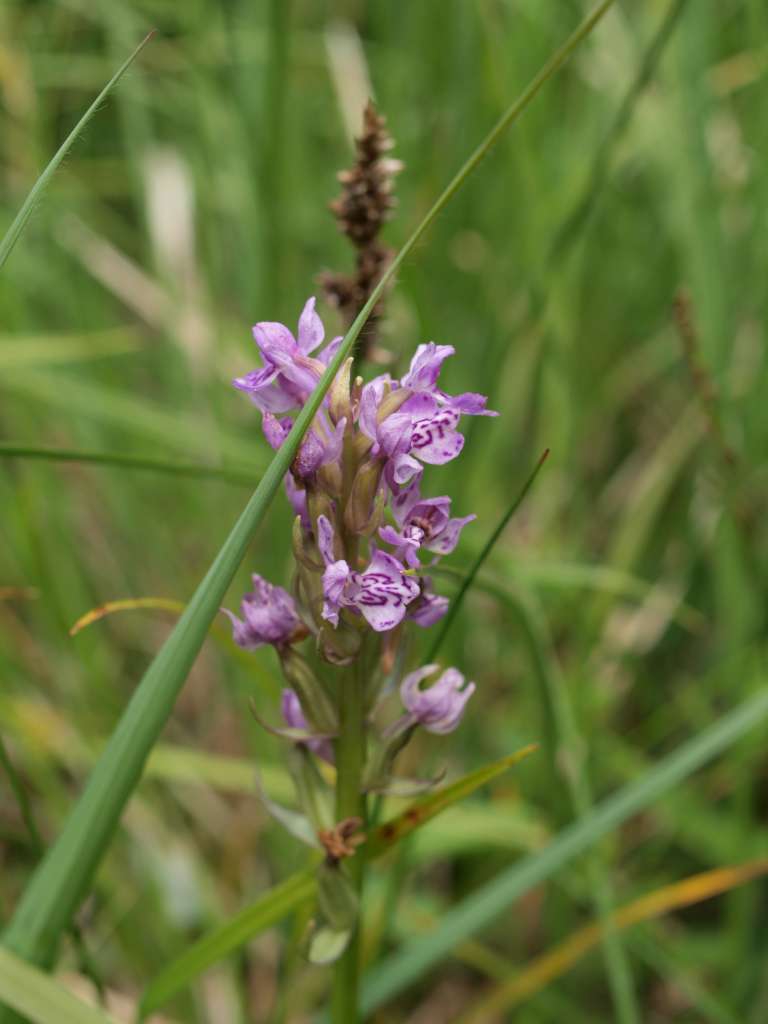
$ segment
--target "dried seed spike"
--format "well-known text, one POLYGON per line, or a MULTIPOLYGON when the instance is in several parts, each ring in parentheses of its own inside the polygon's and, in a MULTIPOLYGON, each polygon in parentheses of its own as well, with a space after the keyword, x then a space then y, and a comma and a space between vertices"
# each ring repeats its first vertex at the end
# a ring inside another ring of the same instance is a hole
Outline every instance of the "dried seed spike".
MULTIPOLYGON (((393 193, 395 175, 402 170, 403 163, 387 155, 395 143, 386 130, 386 118, 378 113, 370 100, 364 109, 362 134, 355 140, 356 158, 353 167, 338 172, 337 177, 342 186, 341 195, 328 204, 337 222, 339 229, 350 241, 357 251, 355 272, 351 274, 327 272, 320 276, 320 282, 327 299, 340 310, 346 326, 350 325, 365 304, 393 255, 393 250, 378 241, 378 235, 396 203, 393 193)), ((380 302, 362 332, 359 344, 361 355, 366 356, 375 346, 378 320, 382 313, 380 302)))

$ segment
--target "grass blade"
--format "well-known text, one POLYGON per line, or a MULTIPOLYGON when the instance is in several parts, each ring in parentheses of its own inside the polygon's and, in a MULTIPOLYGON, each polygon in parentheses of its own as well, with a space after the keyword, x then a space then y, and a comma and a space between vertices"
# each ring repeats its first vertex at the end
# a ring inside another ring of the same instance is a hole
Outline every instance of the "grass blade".
POLYGON ((442 811, 475 792, 479 788, 517 764, 539 748, 535 744, 531 744, 488 765, 482 767, 464 776, 450 785, 442 788, 409 806, 405 812, 378 827, 363 848, 368 858, 376 857, 430 820, 442 811))
MULTIPOLYGON (((600 922, 593 922, 578 931, 546 953, 536 958, 524 970, 495 989, 490 995, 476 1003, 469 1012, 458 1020, 455 1024, 480 1024, 517 1006, 567 971, 600 942, 602 928, 600 922)), ((700 873, 647 894, 616 910, 612 915, 612 924, 615 930, 625 929, 635 924, 714 897, 746 883, 768 872, 768 860, 763 859, 700 873)))
POLYGON ((294 875, 271 890, 254 903, 192 945, 158 974, 148 987, 140 1003, 140 1017, 141 1021, 164 1004, 177 992, 184 988, 210 965, 222 959, 260 933, 278 922, 314 896, 315 888, 315 872, 309 869, 294 875))
POLYGON ((157 597, 145 597, 111 601, 92 609, 80 617, 69 630, 69 635, 74 636, 83 629, 109 615, 121 611, 141 609, 151 609, 167 611, 178 614, 183 613, 184 604, 176 600, 157 597))
POLYGON ((639 780, 623 788, 600 804, 579 822, 566 828, 545 849, 523 859, 442 916, 440 927, 428 937, 407 942, 402 949, 369 973, 363 988, 363 1010, 371 1012, 397 995, 450 954, 456 945, 486 927, 525 893, 551 876, 566 864, 632 816, 648 806, 708 761, 728 748, 768 716, 768 689, 764 689, 723 716, 713 725, 660 761, 639 780))
POLYGON ((0 268, 2 268, 23 230, 32 212, 37 201, 73 144, 95 114, 103 102, 136 58, 153 36, 155 32, 149 33, 122 65, 102 90, 67 137, 36 182, 0 243, 0 268))
POLYGON ((177 696, 206 637, 210 625, 258 527, 330 385, 379 299, 410 253, 445 206, 479 164, 612 5, 613 0, 603 0, 547 62, 458 171, 388 267, 360 313, 351 326, 312 395, 304 405, 283 445, 273 458, 259 484, 183 614, 142 679, 58 839, 32 877, 3 937, 4 943, 24 957, 45 966, 54 960, 59 938, 91 884, 94 873, 113 836, 123 810, 141 776, 145 760, 171 714, 177 696))
POLYGON ((524 500, 549 454, 548 448, 541 456, 522 489, 502 517, 480 552, 464 578, 445 615, 439 632, 436 636, 425 662, 430 663, 434 661, 466 596, 482 566, 512 517, 524 500))
POLYGON ((20 959, 7 950, 0 948, 0 1001, 19 1013, 34 1024, 118 1024, 113 1017, 84 1003, 43 972, 20 959))
POLYGON ((0 458, 22 458, 48 461, 86 463, 124 469, 144 470, 194 478, 212 479, 252 487, 256 471, 243 468, 210 466, 158 458, 151 456, 67 449, 11 442, 0 442, 0 458))
MULTIPOLYGON (((262 896, 254 903, 203 937, 163 969, 149 985, 141 1002, 141 1011, 145 1015, 159 1008, 177 992, 189 985, 198 975, 295 910, 314 895, 316 877, 311 869, 294 875, 262 896)), ((471 773, 433 794, 413 804, 404 812, 378 828, 361 849, 369 859, 378 856, 446 809, 517 764, 536 749, 536 745, 530 745, 471 773)))

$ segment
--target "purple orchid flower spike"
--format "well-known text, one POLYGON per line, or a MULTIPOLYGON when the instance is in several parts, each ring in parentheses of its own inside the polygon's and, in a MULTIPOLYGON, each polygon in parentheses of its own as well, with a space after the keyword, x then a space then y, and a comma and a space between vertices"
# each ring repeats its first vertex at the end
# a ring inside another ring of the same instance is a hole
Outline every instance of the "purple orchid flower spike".
POLYGON ((445 734, 454 730, 459 724, 467 702, 476 688, 474 683, 465 684, 464 676, 455 668, 446 669, 427 690, 420 689, 420 682, 440 669, 437 664, 430 664, 410 673, 403 679, 400 689, 401 698, 413 723, 418 723, 428 731, 439 734, 445 734))
POLYGON ((405 615, 407 605, 419 595, 419 587, 415 580, 405 575, 405 567, 391 555, 371 547, 372 558, 369 567, 362 572, 352 571, 345 560, 335 558, 333 526, 323 514, 318 519, 318 545, 326 566, 323 576, 324 603, 322 617, 334 626, 338 626, 340 609, 347 607, 361 614, 376 632, 389 631, 399 624, 405 615))
POLYGON ((254 590, 244 595, 241 604, 242 620, 226 608, 221 609, 229 618, 232 624, 234 642, 246 650, 253 651, 266 644, 271 644, 279 648, 287 646, 302 628, 293 599, 283 588, 271 584, 255 573, 252 577, 254 590))
MULTIPOLYGON (((302 710, 298 695, 291 689, 286 688, 282 690, 281 701, 281 710, 285 723, 289 728, 307 731, 311 728, 302 710)), ((323 738, 312 738, 299 741, 320 758, 331 764, 335 763, 334 758, 333 746, 330 740, 323 738)))
POLYGON ((474 514, 457 518, 450 518, 451 499, 446 496, 429 499, 421 498, 418 480, 392 497, 392 509, 398 528, 387 525, 379 529, 380 538, 395 547, 396 557, 404 559, 410 567, 419 566, 419 551, 422 547, 440 556, 448 554, 455 549, 464 526, 477 518, 474 514))
POLYGON ((310 356, 324 339, 324 327, 315 310, 315 297, 307 300, 299 320, 297 339, 285 325, 274 322, 260 322, 253 327, 253 335, 263 360, 264 366, 234 380, 234 386, 248 394, 256 405, 264 412, 283 413, 301 406, 312 391, 341 342, 341 337, 336 338, 315 357, 310 356))

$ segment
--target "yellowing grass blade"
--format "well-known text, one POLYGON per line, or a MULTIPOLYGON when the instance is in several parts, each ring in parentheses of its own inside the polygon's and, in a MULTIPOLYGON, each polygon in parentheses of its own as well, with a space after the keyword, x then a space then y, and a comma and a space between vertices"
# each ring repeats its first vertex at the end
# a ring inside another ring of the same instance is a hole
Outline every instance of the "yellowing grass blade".
POLYGON ((143 597, 145 598, 123 599, 107 602, 89 611, 79 618, 70 629, 70 636, 74 636, 86 627, 102 619, 107 616, 121 611, 141 609, 157 609, 181 614, 185 607, 183 603, 177 600, 154 597, 143 597))
MULTIPOLYGON (((517 1006, 573 967, 576 962, 600 942, 601 930, 599 923, 593 923, 581 929, 546 953, 536 958, 526 969, 496 988, 489 996, 475 1004, 456 1024, 479 1024, 517 1006)), ((639 922, 651 919, 688 905, 703 901, 730 890, 768 872, 768 859, 764 858, 738 865, 716 869, 698 874, 650 893, 616 910, 611 916, 610 921, 614 929, 621 930, 639 922)))

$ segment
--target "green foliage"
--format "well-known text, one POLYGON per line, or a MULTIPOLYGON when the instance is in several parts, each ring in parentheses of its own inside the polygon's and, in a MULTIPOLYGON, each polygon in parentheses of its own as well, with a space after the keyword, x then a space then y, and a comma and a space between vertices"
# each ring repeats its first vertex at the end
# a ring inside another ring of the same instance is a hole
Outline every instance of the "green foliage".
MULTIPOLYGON (((382 1012, 394 1020, 466 1011, 498 977, 507 977, 594 917, 585 855, 554 860, 500 916, 463 933, 451 915, 558 846, 573 822, 550 684, 566 693, 594 806, 636 784, 764 687, 766 535, 765 299, 768 276, 765 104, 768 15, 762 0, 619 2, 413 250, 387 300, 380 341, 400 373, 416 343, 432 339, 458 349, 445 368, 447 389, 486 391, 500 418, 470 425, 463 460, 427 477, 430 492, 452 494, 456 515, 479 513, 434 581, 450 595, 542 450, 552 448, 547 467, 479 571, 439 653, 478 684, 466 721, 447 749, 424 737, 404 758, 408 776, 457 775, 534 739, 541 750, 506 781, 443 814, 371 869, 364 943, 389 972, 407 949, 428 965, 414 982, 398 972, 382 1012), (689 287, 698 375, 687 361, 672 307, 679 287, 689 287), (707 415, 706 387, 713 393, 722 440, 707 415), (450 954, 420 945, 428 930, 450 954)), ((41 168, 137 40, 154 24, 159 33, 61 163, 0 275, 1 361, 0 464, 0 716, 4 741, 46 846, 52 845, 144 670, 169 632, 167 615, 147 611, 111 616, 70 639, 68 629, 84 612, 113 600, 157 594, 186 604, 242 508, 243 492, 217 476, 255 486, 270 458, 255 412, 228 382, 255 364, 248 326, 259 318, 293 322, 320 269, 349 270, 351 259, 325 208, 349 156, 344 131, 366 73, 405 163, 388 243, 403 241, 455 167, 578 21, 588 4, 527 0, 339 5, 332 11, 301 3, 55 5, 6 0, 0 21, 0 222, 11 224, 41 168)), ((240 658, 206 643, 96 875, 80 926, 101 975, 134 1003, 146 980, 305 863, 259 805, 252 766, 275 801, 291 799, 278 745, 248 714, 275 721, 279 687, 271 651, 240 658)), ((618 905, 692 874, 765 853, 762 728, 752 728, 681 785, 669 787, 589 848, 618 905)), ((699 908, 623 935, 642 1017, 762 1022, 768 1005, 760 882, 699 908)), ((301 1020, 321 1004, 326 978, 300 958, 306 900, 278 939, 258 938, 173 999, 172 1018, 208 1024, 220 999, 241 1019, 301 1020)), ((605 968, 596 952, 515 1012, 523 1024, 613 1019, 605 968)), ((233 608, 254 570, 288 586, 287 504, 278 496, 257 531, 224 602, 233 608)), ((15 796, 0 787, 3 915, 17 906, 38 859, 15 796)), ((433 636, 416 634, 409 659, 424 662, 433 636)), ((82 973, 80 952, 66 939, 61 963, 82 973)), ((329 336, 339 332, 332 310, 322 309, 329 336)))
POLYGON ((43 972, 15 956, 6 949, 0 949, 0 1000, 24 1015, 33 1024, 50 1024, 54 1021, 58 1024, 117 1024, 113 1017, 84 1003, 43 972))

